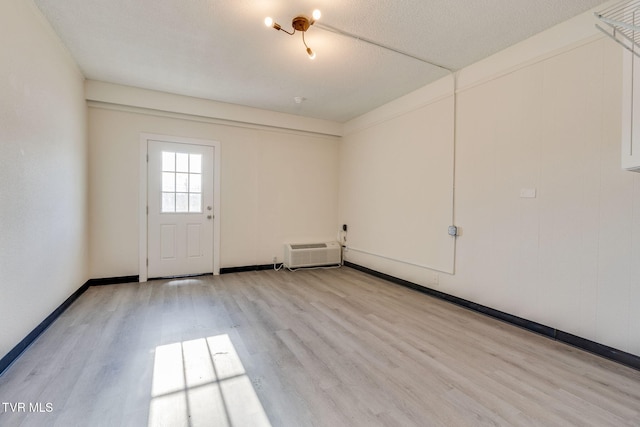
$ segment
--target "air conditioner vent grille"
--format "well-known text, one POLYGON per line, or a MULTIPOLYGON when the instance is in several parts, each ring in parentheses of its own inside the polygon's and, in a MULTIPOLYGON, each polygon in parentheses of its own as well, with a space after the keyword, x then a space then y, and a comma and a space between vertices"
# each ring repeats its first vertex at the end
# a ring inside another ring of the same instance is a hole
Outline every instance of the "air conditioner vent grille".
POLYGON ((331 242, 327 243, 299 244, 285 244, 285 256, 284 265, 289 268, 296 268, 318 266, 338 265, 341 264, 341 249, 338 242, 331 242))
POLYGON ((312 244, 291 244, 291 249, 295 250, 302 249, 313 249, 326 248, 328 244, 324 243, 314 243, 312 244))

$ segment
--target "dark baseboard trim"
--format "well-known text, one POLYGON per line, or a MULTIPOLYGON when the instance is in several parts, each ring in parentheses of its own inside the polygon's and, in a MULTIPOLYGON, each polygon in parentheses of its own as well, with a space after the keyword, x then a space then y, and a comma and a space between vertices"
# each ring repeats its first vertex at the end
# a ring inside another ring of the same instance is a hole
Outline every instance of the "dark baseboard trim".
MULTIPOLYGON (((220 274, 224 274, 244 272, 255 271, 260 271, 274 269, 274 264, 266 264, 262 265, 256 265, 248 266, 234 267, 220 268, 220 274)), ((278 268, 283 264, 276 264, 276 268, 278 268)))
POLYGON ((635 369, 640 370, 640 356, 628 353, 545 325, 522 318, 482 305, 398 278, 360 265, 345 261, 344 265, 390 282, 407 287, 454 304, 483 314, 564 343, 635 369))
POLYGON ((70 296, 11 350, 4 356, 0 360, 0 377, 9 367, 56 319, 76 300, 91 286, 100 286, 125 283, 138 282, 140 276, 123 276, 109 278, 91 279, 86 282, 70 296))
POLYGON ((635 369, 640 370, 640 356, 629 353, 571 334, 557 329, 555 339, 567 344, 600 356, 606 358, 635 369))
POLYGON ((91 279, 87 282, 89 286, 101 286, 137 282, 139 281, 139 275, 133 276, 126 276, 105 278, 91 279))
POLYGON ((36 339, 44 331, 81 295, 89 288, 89 281, 88 281, 77 290, 69 297, 32 331, 0 360, 0 377, 9 367, 36 339))

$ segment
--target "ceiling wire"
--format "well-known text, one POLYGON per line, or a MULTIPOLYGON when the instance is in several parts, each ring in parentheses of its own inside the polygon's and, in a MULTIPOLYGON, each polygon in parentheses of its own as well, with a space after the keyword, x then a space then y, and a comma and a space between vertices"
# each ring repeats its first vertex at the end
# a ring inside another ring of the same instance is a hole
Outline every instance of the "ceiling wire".
POLYGON ((404 51, 399 50, 367 38, 362 37, 357 35, 337 28, 320 22, 315 22, 314 26, 324 30, 370 44, 405 56, 442 69, 447 71, 450 73, 454 73, 453 69, 426 59, 417 56, 404 51))

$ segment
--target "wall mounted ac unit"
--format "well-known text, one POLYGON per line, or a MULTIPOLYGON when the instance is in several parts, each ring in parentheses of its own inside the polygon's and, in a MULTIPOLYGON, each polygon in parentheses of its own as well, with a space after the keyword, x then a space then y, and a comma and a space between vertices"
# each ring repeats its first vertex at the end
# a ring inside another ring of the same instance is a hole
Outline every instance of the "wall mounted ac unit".
POLYGON ((284 265, 290 269, 304 267, 336 265, 341 264, 341 248, 338 242, 328 242, 326 243, 298 244, 285 244, 285 252, 284 265))

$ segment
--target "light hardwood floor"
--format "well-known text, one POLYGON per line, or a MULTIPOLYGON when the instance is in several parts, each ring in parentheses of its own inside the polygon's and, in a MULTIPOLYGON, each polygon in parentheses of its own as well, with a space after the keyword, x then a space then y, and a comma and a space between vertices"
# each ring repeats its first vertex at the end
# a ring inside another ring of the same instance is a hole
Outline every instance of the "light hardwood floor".
POLYGON ((0 402, 25 405, 24 412, 0 406, 0 426, 145 426, 149 425, 262 426, 407 426, 544 425, 609 426, 640 425, 640 372, 403 287, 345 268, 333 270, 251 272, 177 280, 167 280, 89 288, 0 378, 0 402))

